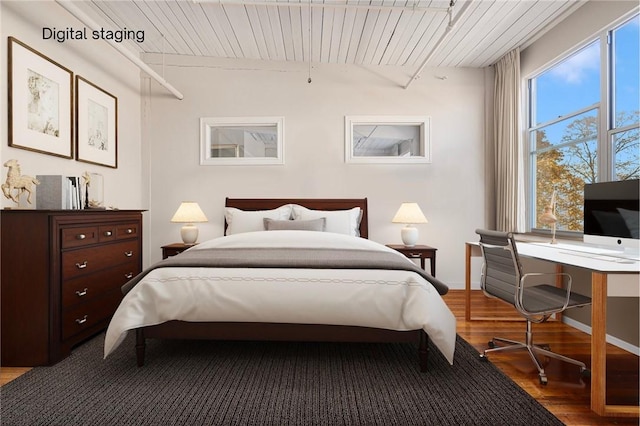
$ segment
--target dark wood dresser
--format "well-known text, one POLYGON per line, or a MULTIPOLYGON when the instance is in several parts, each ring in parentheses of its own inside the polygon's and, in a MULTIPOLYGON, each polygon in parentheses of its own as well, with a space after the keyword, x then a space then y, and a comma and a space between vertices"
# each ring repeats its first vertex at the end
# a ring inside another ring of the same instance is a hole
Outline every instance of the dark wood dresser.
POLYGON ((1 210, 0 215, 0 268, 1 289, 0 298, 1 366, 33 366, 54 364, 70 354, 72 347, 105 328, 122 298, 120 287, 142 269, 142 211, 136 210, 1 210))

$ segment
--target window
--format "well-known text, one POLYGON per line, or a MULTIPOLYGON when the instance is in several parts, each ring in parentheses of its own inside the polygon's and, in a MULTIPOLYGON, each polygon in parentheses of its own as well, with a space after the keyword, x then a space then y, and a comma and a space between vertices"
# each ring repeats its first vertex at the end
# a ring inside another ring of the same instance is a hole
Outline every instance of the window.
POLYGON ((261 165, 284 164, 284 144, 283 139, 284 117, 201 117, 200 122, 200 165, 261 165))
POLYGON ((612 56, 611 54, 612 74, 611 90, 612 98, 611 129, 609 139, 612 145, 612 163, 611 180, 623 180, 636 178, 640 177, 639 144, 639 132, 638 128, 640 103, 638 70, 640 69, 640 30, 640 16, 637 16, 630 21, 612 31, 611 36, 612 56))
POLYGON ((431 162, 430 135, 430 117, 426 116, 345 116, 345 162, 350 163, 392 163, 396 164, 403 163, 408 164, 427 163, 431 162))
POLYGON ((583 187, 585 183, 640 178, 639 108, 640 102, 638 73, 640 52, 639 31, 640 17, 636 16, 616 27, 609 29, 583 47, 528 80, 528 97, 529 105, 528 128, 530 193, 529 200, 529 228, 534 229, 545 229, 549 226, 539 223, 538 218, 556 190, 557 230, 579 232, 583 231, 583 187))

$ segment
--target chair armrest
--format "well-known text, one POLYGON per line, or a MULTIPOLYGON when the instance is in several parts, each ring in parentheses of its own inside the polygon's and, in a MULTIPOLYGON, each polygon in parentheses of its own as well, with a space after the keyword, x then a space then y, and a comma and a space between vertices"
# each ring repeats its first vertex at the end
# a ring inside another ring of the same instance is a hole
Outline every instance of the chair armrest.
POLYGON ((520 280, 520 283, 517 290, 517 296, 520 303, 520 306, 524 306, 523 303, 524 288, 528 286, 533 286, 542 284, 543 283, 531 284, 526 284, 527 278, 544 276, 555 277, 562 276, 567 278, 565 285, 563 279, 563 285, 561 288, 565 290, 566 294, 565 301, 563 305, 562 310, 566 310, 570 301, 572 281, 572 277, 570 274, 562 272, 544 273, 528 273, 523 275, 520 280))

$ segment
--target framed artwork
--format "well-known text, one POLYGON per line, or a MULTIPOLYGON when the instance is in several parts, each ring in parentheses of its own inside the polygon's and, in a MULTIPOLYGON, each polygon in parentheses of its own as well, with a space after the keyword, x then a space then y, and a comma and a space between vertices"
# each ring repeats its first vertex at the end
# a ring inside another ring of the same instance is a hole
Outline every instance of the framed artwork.
POLYGON ((201 117, 200 122, 200 165, 277 165, 284 164, 284 117, 201 117))
POLYGON ((117 133, 117 122, 118 118, 117 103, 117 98, 84 78, 76 75, 76 160, 113 168, 117 168, 117 144, 118 140, 117 133))
POLYGON ((18 40, 8 36, 8 146, 73 159, 73 104, 73 72, 18 40))
POLYGON ((369 163, 406 164, 431 163, 430 130, 430 117, 426 116, 346 116, 345 121, 345 162, 350 163, 369 163))

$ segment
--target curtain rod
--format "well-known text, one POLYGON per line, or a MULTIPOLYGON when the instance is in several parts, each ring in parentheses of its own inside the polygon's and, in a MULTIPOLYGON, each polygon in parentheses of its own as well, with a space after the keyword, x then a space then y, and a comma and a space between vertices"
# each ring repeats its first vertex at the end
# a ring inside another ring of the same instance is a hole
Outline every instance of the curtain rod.
MULTIPOLYGON (((139 58, 130 51, 114 41, 107 39, 105 41, 142 70, 148 74, 162 86, 174 95, 177 99, 182 100, 185 96, 180 92, 139 58)), ((93 30, 98 30, 102 27, 69 0, 55 0, 58 4, 67 10, 67 11, 93 30)))

